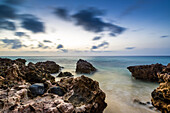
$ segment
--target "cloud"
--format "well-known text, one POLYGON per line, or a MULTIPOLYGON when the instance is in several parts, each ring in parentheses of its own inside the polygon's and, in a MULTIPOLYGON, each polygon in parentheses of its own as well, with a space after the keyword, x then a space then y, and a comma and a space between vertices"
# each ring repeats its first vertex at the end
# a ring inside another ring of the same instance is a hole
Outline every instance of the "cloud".
POLYGON ((50 47, 49 46, 45 46, 44 44, 39 42, 38 47, 37 48, 50 49, 50 47))
POLYGON ((124 49, 131 50, 137 48, 135 47, 127 47, 124 49))
POLYGON ((96 38, 95 36, 92 40, 94 41, 99 40, 103 37, 98 36, 96 38))
POLYGON ((67 49, 61 49, 61 52, 62 50, 65 54, 66 53, 69 51, 67 49))
POLYGON ((21 19, 22 19, 22 23, 21 23, 23 28, 24 28, 33 32, 34 33, 45 32, 45 27, 43 22, 39 21, 39 19, 33 15, 27 14, 23 15, 20 15, 21 19))
POLYGON ((65 8, 55 8, 54 14, 62 19, 66 20, 70 20, 70 17, 68 16, 70 16, 67 9, 65 8))
POLYGON ((62 44, 59 44, 57 47, 57 49, 61 49, 64 48, 62 44))
POLYGON ((0 20, 0 29, 12 30, 12 31, 16 30, 15 24, 13 22, 1 19, 0 20))
MULTIPOLYGON (((122 33, 126 30, 126 28, 118 26, 119 25, 111 24, 113 23, 103 21, 102 16, 104 15, 104 11, 102 10, 100 10, 96 8, 90 7, 92 8, 86 8, 88 9, 81 10, 71 15, 69 15, 68 10, 64 8, 56 8, 55 11, 55 15, 63 19, 64 20, 69 20, 75 23, 75 25, 83 27, 84 29, 85 30, 90 32, 99 33, 107 31, 111 33, 115 36, 122 33)), ((112 34, 111 36, 113 36, 112 34)))
POLYGON ((92 46, 91 50, 98 49, 102 47, 107 48, 109 44, 110 43, 103 41, 105 42, 103 42, 100 44, 96 46, 92 46))
POLYGON ((15 8, 13 8, 7 5, 0 5, 0 20, 3 19, 15 19, 17 16, 15 8))
POLYGON ((168 35, 164 35, 159 38, 168 38, 170 36, 168 35))
POLYGON ((1 41, 5 44, 4 47, 11 46, 11 49, 18 49, 24 47, 28 47, 24 45, 23 45, 19 39, 0 39, 0 41, 1 41))
POLYGON ((8 4, 17 5, 21 4, 26 0, 4 0, 4 2, 8 4))
POLYGON ((15 32, 15 36, 21 37, 26 36, 24 37, 29 37, 29 35, 28 35, 24 32, 15 32))
POLYGON ((105 22, 98 16, 102 16, 104 14, 102 10, 99 10, 95 8, 88 8, 90 9, 81 10, 75 14, 71 16, 75 19, 76 25, 81 26, 86 30, 89 31, 97 33, 101 32, 108 31, 114 34, 121 34, 124 30, 125 32, 125 28, 112 24, 112 23, 105 22))
POLYGON ((48 43, 52 43, 52 41, 48 40, 43 40, 43 42, 48 43))
POLYGON ((119 18, 121 18, 130 14, 134 11, 141 7, 141 6, 145 4, 143 3, 146 3, 146 0, 140 0, 136 1, 136 3, 130 6, 126 9, 125 10, 125 11, 120 14, 119 18))

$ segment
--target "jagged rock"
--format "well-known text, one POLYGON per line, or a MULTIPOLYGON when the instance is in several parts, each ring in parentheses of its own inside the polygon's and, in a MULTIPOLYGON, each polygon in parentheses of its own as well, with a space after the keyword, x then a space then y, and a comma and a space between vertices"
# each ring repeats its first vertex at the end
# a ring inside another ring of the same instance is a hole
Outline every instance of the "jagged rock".
POLYGON ((79 59, 77 63, 76 69, 76 73, 83 73, 90 74, 95 72, 96 70, 95 66, 94 68, 92 64, 84 60, 80 59, 79 59))
POLYGON ((54 87, 51 87, 48 92, 51 93, 61 96, 65 95, 64 94, 64 92, 62 88, 58 86, 54 87))
POLYGON ((130 66, 126 68, 131 72, 133 77, 137 79, 139 79, 151 81, 157 81, 159 80, 157 74, 158 72, 162 72, 165 67, 166 66, 164 66, 161 64, 154 64, 150 65, 146 65, 134 66, 130 66))
POLYGON ((60 72, 60 74, 56 77, 70 77, 75 76, 73 75, 69 72, 60 72))
POLYGON ((47 61, 45 62, 37 62, 35 65, 39 67, 43 67, 44 69, 49 71, 51 74, 54 73, 58 73, 60 69, 60 66, 53 61, 47 61))
POLYGON ((40 83, 36 83, 32 85, 29 87, 29 89, 31 92, 33 96, 43 95, 44 93, 44 84, 40 83))
POLYGON ((17 61, 23 63, 25 66, 26 60, 24 59, 19 58, 14 61, 17 61))
POLYGON ((74 78, 64 78, 59 81, 61 82, 58 82, 58 85, 66 90, 66 94, 64 96, 64 101, 68 101, 68 102, 73 104, 74 106, 79 107, 83 105, 85 105, 86 110, 81 112, 87 112, 100 113, 105 109, 107 105, 104 100, 105 100, 105 94, 99 87, 99 83, 97 81, 93 81, 93 80, 87 77, 83 76, 80 77, 74 78))
POLYGON ((152 95, 152 100, 151 100, 154 107, 155 107, 163 113, 170 113, 170 73, 165 73, 161 74, 163 73, 158 73, 158 78, 162 80, 158 88, 153 91, 151 95, 152 95))

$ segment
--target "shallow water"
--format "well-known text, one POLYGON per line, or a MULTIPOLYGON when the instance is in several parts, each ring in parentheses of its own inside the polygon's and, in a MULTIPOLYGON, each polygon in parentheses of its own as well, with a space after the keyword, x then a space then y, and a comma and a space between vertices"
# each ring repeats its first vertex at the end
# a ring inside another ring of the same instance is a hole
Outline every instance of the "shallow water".
MULTIPOLYGON (((135 65, 142 65, 156 63, 161 63, 165 65, 167 65, 170 61, 170 57, 129 57, 131 56, 125 57, 121 56, 121 57, 116 56, 110 57, 112 56, 104 57, 99 56, 97 57, 29 57, 31 56, 27 57, 23 56, 25 57, 7 57, 13 59, 19 58, 23 58, 27 60, 27 62, 33 62, 33 63, 41 61, 51 60, 64 67, 63 71, 68 71, 72 72, 75 76, 81 76, 75 74, 76 63, 80 58, 88 61, 92 63, 98 70, 95 74, 91 75, 85 75, 93 79, 98 81, 102 90, 106 93, 106 101, 108 105, 104 112, 107 113, 156 113, 157 111, 150 110, 150 109, 144 106, 133 103, 133 99, 138 99, 142 101, 142 102, 146 102, 151 100, 151 92, 160 84, 156 83, 146 82, 138 80, 136 80, 132 78, 130 73, 127 69, 128 66, 135 65)), ((54 76, 56 76, 55 73, 54 76)))

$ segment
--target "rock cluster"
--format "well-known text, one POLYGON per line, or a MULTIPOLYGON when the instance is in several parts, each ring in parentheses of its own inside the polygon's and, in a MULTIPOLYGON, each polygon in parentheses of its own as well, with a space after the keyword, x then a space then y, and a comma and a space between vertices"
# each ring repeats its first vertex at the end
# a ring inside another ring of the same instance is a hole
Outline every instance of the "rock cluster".
POLYGON ((97 69, 90 63, 85 60, 79 59, 76 66, 76 73, 80 73, 81 75, 81 73, 90 74, 94 73, 97 69))
MULTIPOLYGON (((92 113, 90 112, 97 113, 102 113, 104 109, 105 109, 107 105, 105 102, 105 94, 99 87, 99 83, 87 77, 83 76, 75 78, 72 77, 68 78, 62 78, 60 81, 56 82, 54 77, 50 75, 51 73, 58 72, 58 65, 53 62, 49 61, 45 62, 41 62, 34 64, 30 62, 26 67, 26 60, 22 59, 14 60, 8 59, 4 59, 0 58, 0 97, 0 112, 5 113, 62 113, 74 113, 83 112, 92 113), (53 68, 56 67, 57 69, 53 68)), ((70 75, 70 73, 63 73, 66 75, 70 75)))

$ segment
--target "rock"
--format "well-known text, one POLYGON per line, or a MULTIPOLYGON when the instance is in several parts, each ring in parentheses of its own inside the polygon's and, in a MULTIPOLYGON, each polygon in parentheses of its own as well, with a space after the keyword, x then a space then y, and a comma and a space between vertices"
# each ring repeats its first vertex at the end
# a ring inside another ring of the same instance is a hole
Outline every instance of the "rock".
POLYGON ((94 68, 92 64, 84 60, 80 59, 79 59, 77 63, 76 69, 76 73, 83 73, 90 74, 95 72, 96 70, 95 66, 94 68))
POLYGON ((44 93, 44 84, 40 83, 36 83, 32 85, 29 87, 29 89, 31 92, 33 96, 43 95, 44 93))
POLYGON ((73 104, 74 106, 79 107, 83 105, 85 105, 85 111, 80 111, 83 112, 87 112, 100 113, 106 108, 107 104, 105 102, 105 94, 99 87, 99 83, 97 81, 93 81, 93 80, 87 77, 83 76, 75 78, 64 78, 59 81, 61 82, 58 82, 58 85, 66 90, 66 94, 64 96, 64 101, 68 102, 73 104))
POLYGON ((17 61, 23 63, 25 66, 26 60, 24 59, 19 58, 14 61, 17 61))
POLYGON ((48 70, 51 74, 56 73, 58 73, 60 69, 60 66, 53 61, 47 61, 45 62, 39 62, 35 64, 36 66, 46 69, 44 70, 48 70))
POLYGON ((60 72, 60 74, 56 77, 70 77, 75 76, 73 75, 69 72, 60 72))
POLYGON ((52 93, 57 95, 62 96, 64 95, 64 93, 63 89, 58 86, 54 87, 51 87, 48 92, 48 93, 52 93))
POLYGON ((159 87, 152 92, 151 94, 152 98, 151 100, 154 107, 155 107, 163 113, 170 113, 170 73, 159 73, 158 75, 159 79, 162 79, 162 83, 160 83, 159 87))
POLYGON ((131 72, 133 77, 137 79, 152 81, 154 81, 158 82, 159 79, 158 78, 157 73, 162 72, 165 67, 166 66, 164 66, 161 64, 151 64, 153 65, 148 65, 134 66, 130 66, 126 68, 131 72))

